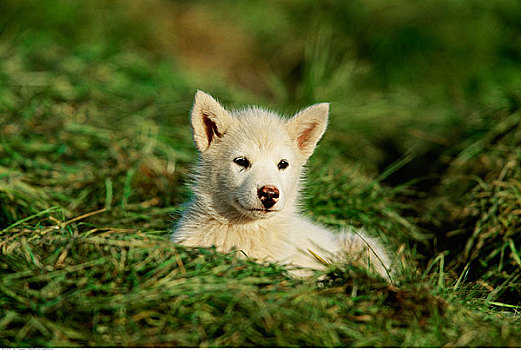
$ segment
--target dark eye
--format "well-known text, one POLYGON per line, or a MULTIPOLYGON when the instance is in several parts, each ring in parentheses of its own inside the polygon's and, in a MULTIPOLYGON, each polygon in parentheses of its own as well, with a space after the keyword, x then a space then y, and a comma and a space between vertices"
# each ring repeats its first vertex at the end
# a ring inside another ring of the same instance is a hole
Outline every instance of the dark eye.
POLYGON ((278 169, 282 170, 286 169, 289 165, 288 161, 287 161, 283 159, 284 160, 281 160, 278 164, 278 169))
POLYGON ((250 163, 245 157, 238 157, 233 160, 237 165, 238 165, 245 168, 249 167, 250 163))

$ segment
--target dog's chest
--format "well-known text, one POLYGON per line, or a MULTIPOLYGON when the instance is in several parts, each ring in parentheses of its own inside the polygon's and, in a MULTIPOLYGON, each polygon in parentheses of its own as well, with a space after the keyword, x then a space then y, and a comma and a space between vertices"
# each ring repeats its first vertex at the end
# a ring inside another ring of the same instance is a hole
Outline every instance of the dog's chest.
POLYGON ((233 250, 239 250, 243 252, 249 257, 256 259, 265 259, 275 261, 279 261, 292 249, 285 241, 284 237, 286 233, 270 227, 248 227, 234 226, 216 231, 213 236, 214 240, 213 244, 221 251, 226 252, 233 250))
MULTIPOLYGON (((309 240, 306 233, 310 233, 316 228, 305 220, 287 218, 284 220, 271 222, 270 224, 256 225, 229 225, 213 222, 194 224, 182 227, 178 230, 176 242, 186 246, 200 247, 208 247, 215 246, 218 251, 226 253, 232 251, 237 251, 240 255, 255 259, 290 265, 313 268, 320 268, 315 258, 309 253, 310 249, 322 256, 321 252, 317 247, 317 243, 321 245, 317 239, 309 240)), ((322 237, 325 232, 320 232, 322 237)))

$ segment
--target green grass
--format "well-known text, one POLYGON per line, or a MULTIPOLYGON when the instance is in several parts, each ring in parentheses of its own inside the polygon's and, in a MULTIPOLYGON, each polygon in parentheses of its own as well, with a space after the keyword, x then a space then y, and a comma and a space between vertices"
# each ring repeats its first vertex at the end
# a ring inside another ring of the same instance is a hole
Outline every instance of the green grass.
POLYGON ((310 346, 321 347, 348 346, 521 346, 521 253, 520 126, 521 78, 518 67, 521 9, 515 1, 489 5, 469 1, 441 7, 434 1, 419 3, 402 0, 391 6, 382 1, 328 2, 199 2, 189 5, 168 1, 132 2, 96 0, 88 3, 48 1, 44 8, 36 1, 0 3, 0 340, 3 346, 310 346), (194 93, 198 87, 211 93, 229 107, 255 103, 290 114, 310 103, 331 101, 331 123, 308 167, 304 214, 335 229, 346 226, 363 227, 393 248, 400 273, 392 285, 352 265, 333 266, 326 275, 305 280, 291 279, 286 270, 276 265, 242 259, 208 249, 186 249, 169 242, 169 234, 191 192, 185 183, 197 155, 191 140, 188 115, 194 93), (221 22, 222 15, 236 20, 221 22))
POLYGON ((426 282, 408 282, 398 288, 349 266, 333 268, 324 278, 303 281, 289 278, 283 269, 275 265, 264 265, 203 249, 187 249, 176 246, 159 234, 132 229, 113 229, 60 220, 61 212, 54 212, 49 220, 43 220, 3 232, 12 236, 3 240, 4 257, 1 264, 2 280, 0 287, 4 309, 0 334, 6 346, 28 346, 36 344, 50 346, 219 346, 430 346, 519 346, 520 328, 500 317, 487 317, 451 304, 432 294, 426 282))

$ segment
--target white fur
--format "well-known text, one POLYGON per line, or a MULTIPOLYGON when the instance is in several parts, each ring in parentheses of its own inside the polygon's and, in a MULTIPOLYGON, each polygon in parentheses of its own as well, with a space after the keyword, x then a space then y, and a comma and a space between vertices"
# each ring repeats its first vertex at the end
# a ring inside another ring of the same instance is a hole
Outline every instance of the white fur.
MULTIPOLYGON (((390 267, 390 259, 378 241, 358 232, 346 231, 336 235, 300 215, 298 207, 302 169, 326 129, 329 107, 327 103, 316 104, 300 112, 289 120, 284 120, 277 115, 263 109, 252 107, 233 112, 227 111, 208 94, 198 91, 195 97, 191 120, 194 141, 200 153, 193 184, 194 198, 176 227, 173 238, 176 243, 192 247, 215 247, 220 251, 240 250, 249 257, 307 269, 323 269, 325 265, 310 253, 311 251, 326 261, 347 261, 366 267, 387 278, 390 267), (279 191, 278 201, 268 211, 264 208, 257 191, 265 185, 275 186, 279 191), (246 158, 250 164, 246 169, 233 161, 239 157, 246 158), (290 165, 282 170, 277 166, 282 159, 290 165)), ((307 274, 302 270, 293 270, 296 275, 307 274)))

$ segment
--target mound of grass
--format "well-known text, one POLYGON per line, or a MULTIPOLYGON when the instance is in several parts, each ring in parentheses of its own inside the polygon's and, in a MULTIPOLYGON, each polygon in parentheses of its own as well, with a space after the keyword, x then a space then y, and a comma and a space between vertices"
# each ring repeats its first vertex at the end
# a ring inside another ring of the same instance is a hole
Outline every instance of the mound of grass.
POLYGON ((321 279, 299 280, 289 278, 283 269, 275 265, 264 265, 238 258, 233 254, 222 255, 210 250, 181 248, 154 233, 131 229, 95 227, 83 221, 86 217, 64 220, 62 211, 43 214, 41 219, 24 222, 1 232, 0 292, 0 339, 4 346, 219 346, 477 346, 515 346, 520 344, 521 331, 498 319, 485 319, 477 313, 459 310, 433 295, 420 283, 410 283, 401 287, 389 286, 386 282, 348 266, 333 268, 321 279))

